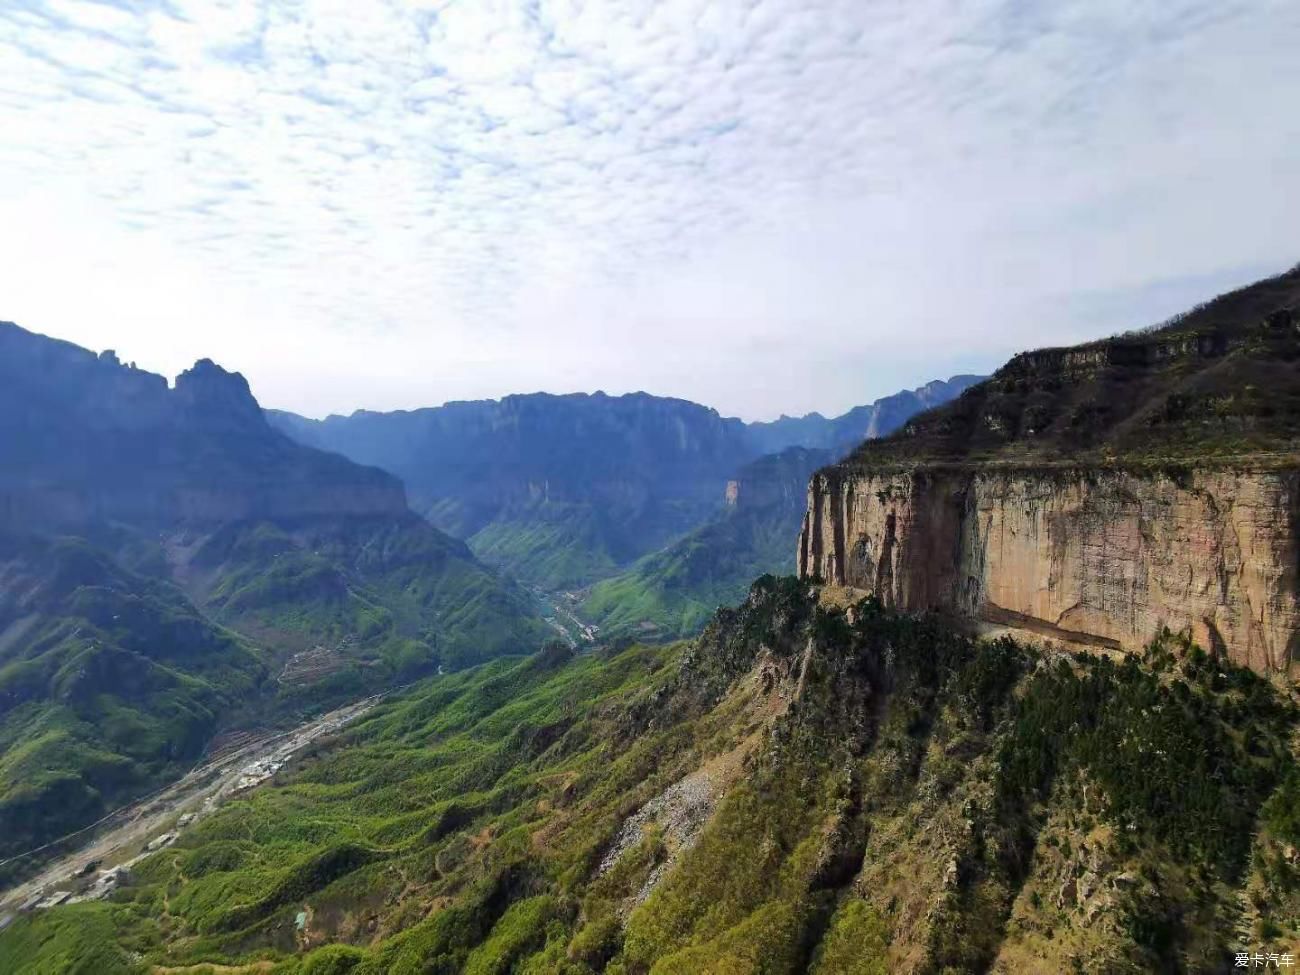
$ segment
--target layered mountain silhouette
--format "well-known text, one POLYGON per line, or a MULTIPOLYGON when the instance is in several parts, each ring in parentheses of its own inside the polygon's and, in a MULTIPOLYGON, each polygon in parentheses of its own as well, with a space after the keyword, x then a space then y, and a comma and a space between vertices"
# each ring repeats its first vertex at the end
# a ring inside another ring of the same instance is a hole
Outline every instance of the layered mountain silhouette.
MULTIPOLYGON (((742 574, 782 548, 803 577, 764 575, 692 639, 645 644, 623 639, 581 654, 553 642, 528 658, 500 659, 408 687, 262 785, 185 826, 167 849, 143 857, 108 898, 18 913, 0 933, 0 970, 117 972, 264 969, 288 973, 753 973, 1230 971, 1241 957, 1288 957, 1300 936, 1300 710, 1290 666, 1300 626, 1300 454, 1294 397, 1300 300, 1295 272, 1225 296, 1164 327, 1093 344, 1020 355, 987 381, 833 464, 825 448, 791 447, 735 468, 714 516, 591 590, 609 629, 683 631, 742 574), (804 510, 801 541, 779 525, 804 510)), ((190 603, 172 582, 178 566, 261 565, 297 545, 330 566, 366 564, 371 549, 403 551, 396 527, 353 549, 339 526, 307 536, 300 524, 372 524, 374 512, 189 527, 104 529, 139 568, 126 571, 87 542, 38 536, 4 548, 3 648, 26 655, 0 667, 8 700, 27 710, 4 725, 5 802, 29 817, 56 800, 74 811, 159 757, 150 741, 203 739, 203 716, 262 680, 266 649, 203 618, 194 605, 229 609, 241 588, 187 581, 190 603), (59 776, 55 757, 80 771, 59 776)))
POLYGON ((913 390, 904 390, 863 406, 858 406, 837 417, 827 418, 816 412, 799 417, 783 416, 774 421, 748 423, 747 430, 750 441, 763 453, 779 452, 791 446, 824 449, 834 454, 846 452, 864 441, 887 436, 918 414, 953 400, 967 389, 983 380, 983 376, 963 374, 954 376, 947 380, 935 380, 913 390))
POLYGON ((0 323, 0 668, 0 856, 55 836, 192 761, 215 732, 241 714, 269 720, 425 672, 537 647, 546 632, 531 598, 480 563, 464 545, 409 511, 401 482, 392 475, 295 442, 270 426, 243 378, 204 359, 169 383, 130 364, 0 323))
MULTIPOLYGON (((466 540, 479 557, 545 589, 576 588, 617 573, 726 513, 726 487, 749 462, 792 446, 825 449, 834 457, 868 438, 889 433, 919 411, 954 397, 980 377, 960 376, 888 397, 830 420, 817 414, 749 424, 693 402, 645 394, 532 394, 387 413, 363 411, 318 421, 279 411, 267 411, 272 424, 302 442, 396 474, 406 483, 414 507, 445 531, 466 540)), ((733 581, 732 596, 743 592, 749 578, 733 581)))

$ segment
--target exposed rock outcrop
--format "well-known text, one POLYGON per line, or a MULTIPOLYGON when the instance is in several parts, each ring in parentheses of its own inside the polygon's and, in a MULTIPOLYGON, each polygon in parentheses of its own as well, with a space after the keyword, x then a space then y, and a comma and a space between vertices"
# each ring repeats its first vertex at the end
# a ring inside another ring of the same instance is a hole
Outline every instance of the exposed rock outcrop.
POLYGON ((907 611, 944 610, 1115 649, 1140 649, 1164 627, 1188 634, 1203 648, 1263 672, 1290 671, 1300 640, 1300 334, 1294 326, 1300 301, 1300 267, 1207 302, 1162 326, 1074 347, 1023 353, 950 404, 917 417, 894 436, 864 443, 844 463, 813 475, 798 552, 799 573, 875 593, 887 604, 907 611))
POLYGON ((831 468, 814 476, 799 545, 799 574, 874 592, 887 604, 908 611, 945 610, 1115 648, 1139 649, 1163 627, 1190 634, 1203 647, 1260 671, 1286 671, 1300 638, 1300 599, 1298 592, 1300 471, 1200 472, 1181 478, 1114 471, 1063 472, 927 470, 876 475, 831 468))

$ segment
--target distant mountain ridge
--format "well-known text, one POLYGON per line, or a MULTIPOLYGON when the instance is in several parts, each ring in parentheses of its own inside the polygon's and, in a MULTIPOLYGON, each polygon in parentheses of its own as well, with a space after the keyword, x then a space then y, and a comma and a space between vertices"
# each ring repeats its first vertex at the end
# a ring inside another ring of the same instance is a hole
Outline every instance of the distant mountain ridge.
POLYGON ((920 410, 956 395, 979 377, 959 376, 887 397, 829 420, 816 414, 764 423, 746 423, 690 401, 646 394, 528 394, 387 413, 360 411, 319 421, 268 409, 268 422, 300 441, 394 473, 404 481, 414 507, 441 529, 466 540, 477 556, 545 589, 576 588, 611 575, 700 526, 723 510, 725 486, 745 464, 792 446, 847 452, 863 438, 890 432, 920 410))
POLYGON ((104 519, 156 525, 179 521, 327 515, 402 515, 407 509, 401 482, 381 470, 358 466, 330 453, 305 448, 268 425, 244 378, 203 359, 177 377, 174 389, 162 377, 121 363, 111 351, 100 354, 0 322, 0 447, 5 463, 0 469, 0 525, 68 529, 104 519))
MULTIPOLYGON (((569 504, 591 502, 623 508, 646 522, 662 516, 671 525, 677 518, 655 506, 666 499, 686 504, 717 502, 717 482, 751 455, 742 423, 698 404, 641 393, 612 396, 599 392, 559 395, 543 393, 513 395, 497 400, 451 402, 439 407, 384 413, 366 411, 314 421, 277 411, 269 411, 270 422, 300 440, 391 472, 403 479, 417 508, 429 504, 432 521, 464 537, 472 536, 505 510, 540 503, 569 504), (635 471, 636 464, 655 469, 635 471)), ((646 524, 651 535, 661 526, 646 524)))
POLYGON ((750 439, 764 453, 775 453, 793 445, 835 451, 849 449, 864 441, 888 435, 917 414, 948 402, 987 377, 960 373, 946 380, 935 380, 913 390, 905 390, 879 399, 870 404, 856 407, 837 417, 827 418, 816 412, 797 417, 783 416, 774 421, 748 423, 747 428, 750 439))

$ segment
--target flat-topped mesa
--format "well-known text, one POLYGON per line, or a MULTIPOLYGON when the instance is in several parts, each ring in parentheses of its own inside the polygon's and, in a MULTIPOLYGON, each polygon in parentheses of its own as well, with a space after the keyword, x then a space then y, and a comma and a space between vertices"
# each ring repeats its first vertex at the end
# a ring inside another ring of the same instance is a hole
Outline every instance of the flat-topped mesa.
POLYGON ((1299 269, 1212 301, 1164 328, 1079 347, 1022 354, 952 404, 922 415, 896 436, 865 444, 844 463, 814 474, 798 548, 799 575, 872 592, 888 605, 907 611, 945 611, 1112 649, 1140 650, 1164 627, 1189 635, 1205 649, 1261 672, 1290 672, 1300 646, 1300 278, 1299 269))

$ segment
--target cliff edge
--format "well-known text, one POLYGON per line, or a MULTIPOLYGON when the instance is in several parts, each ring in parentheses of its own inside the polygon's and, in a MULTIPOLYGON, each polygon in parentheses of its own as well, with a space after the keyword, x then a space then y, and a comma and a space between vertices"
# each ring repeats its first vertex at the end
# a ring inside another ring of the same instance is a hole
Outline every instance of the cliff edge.
POLYGON ((1069 349, 1047 349, 1020 355, 951 404, 918 417, 894 436, 864 444, 844 462, 814 474, 797 552, 799 574, 876 593, 887 605, 910 611, 941 610, 1111 649, 1138 650, 1164 628, 1189 635, 1206 650, 1262 672, 1290 672, 1300 637, 1300 274, 1300 267, 1209 302, 1159 327, 1069 349))

